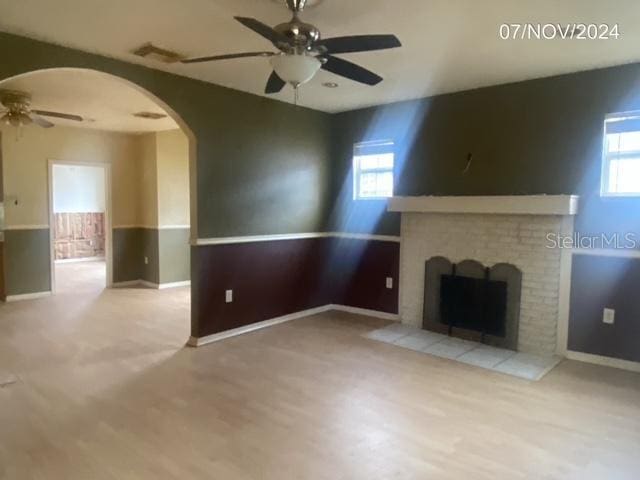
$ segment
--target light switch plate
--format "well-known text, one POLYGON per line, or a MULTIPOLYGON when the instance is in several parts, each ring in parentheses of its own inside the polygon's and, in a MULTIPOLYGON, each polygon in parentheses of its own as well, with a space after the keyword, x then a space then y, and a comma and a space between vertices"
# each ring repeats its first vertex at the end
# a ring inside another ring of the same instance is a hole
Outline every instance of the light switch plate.
POLYGON ((233 290, 226 290, 225 293, 225 303, 232 303, 233 301, 233 290))
POLYGON ((615 318, 615 310, 610 308, 604 308, 603 313, 603 323, 608 324, 614 324, 615 318))
POLYGON ((145 265, 148 265, 149 264, 149 260, 147 256, 146 257, 145 255, 144 260, 145 265))
POLYGON ((392 289, 393 287, 393 277, 386 277, 386 288, 388 289, 392 289))

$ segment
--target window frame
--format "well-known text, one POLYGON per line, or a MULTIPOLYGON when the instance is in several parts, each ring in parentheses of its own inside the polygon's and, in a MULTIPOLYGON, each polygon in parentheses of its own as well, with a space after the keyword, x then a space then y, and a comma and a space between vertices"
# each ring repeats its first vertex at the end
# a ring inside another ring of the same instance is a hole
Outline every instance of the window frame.
POLYGON ((631 198, 640 197, 640 189, 636 192, 613 192, 609 190, 611 161, 613 159, 638 158, 640 163, 640 149, 622 153, 609 153, 609 140, 607 132, 607 123, 613 119, 621 120, 628 119, 636 119, 640 120, 640 111, 629 111, 610 114, 606 115, 603 124, 602 156, 601 163, 600 196, 606 198, 631 198))
POLYGON ((353 201, 378 201, 387 199, 393 197, 395 188, 395 142, 391 139, 385 139, 381 140, 367 141, 354 143, 353 147, 352 160, 353 186, 353 201), (360 196, 360 178, 362 173, 385 173, 390 172, 392 177, 391 196, 360 196), (359 157, 363 157, 368 155, 356 155, 358 148, 378 146, 391 145, 392 163, 391 168, 383 167, 362 169, 360 164, 359 157))

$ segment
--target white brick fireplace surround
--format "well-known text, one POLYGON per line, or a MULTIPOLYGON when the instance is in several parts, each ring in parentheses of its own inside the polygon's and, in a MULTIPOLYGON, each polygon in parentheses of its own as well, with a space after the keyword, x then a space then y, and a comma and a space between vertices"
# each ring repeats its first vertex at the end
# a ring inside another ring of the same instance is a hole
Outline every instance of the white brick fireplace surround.
POLYGON ((549 233, 573 234, 573 217, 577 212, 577 196, 490 196, 486 197, 393 197, 389 203, 389 211, 401 212, 400 292, 400 315, 403 323, 418 327, 422 326, 425 261, 434 256, 443 256, 456 263, 466 259, 476 260, 488 266, 503 262, 513 264, 522 271, 522 284, 518 347, 519 351, 545 355, 566 353, 571 254, 569 250, 547 248, 549 233))

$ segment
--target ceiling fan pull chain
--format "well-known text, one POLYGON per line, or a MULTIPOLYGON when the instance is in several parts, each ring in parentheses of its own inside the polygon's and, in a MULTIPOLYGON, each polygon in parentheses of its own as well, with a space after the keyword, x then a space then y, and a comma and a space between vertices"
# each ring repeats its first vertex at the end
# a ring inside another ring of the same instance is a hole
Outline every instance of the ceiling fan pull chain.
POLYGON ((299 85, 294 85, 293 90, 294 88, 294 105, 297 106, 298 106, 299 96, 299 85))

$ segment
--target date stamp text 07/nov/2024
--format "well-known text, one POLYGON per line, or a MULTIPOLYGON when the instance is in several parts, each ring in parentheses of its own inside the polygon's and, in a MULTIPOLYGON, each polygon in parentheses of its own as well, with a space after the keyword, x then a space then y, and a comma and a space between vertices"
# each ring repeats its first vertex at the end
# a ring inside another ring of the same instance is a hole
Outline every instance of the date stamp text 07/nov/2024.
POLYGON ((501 23, 498 29, 498 35, 500 39, 505 40, 613 40, 617 40, 621 36, 619 24, 592 23, 501 23))

